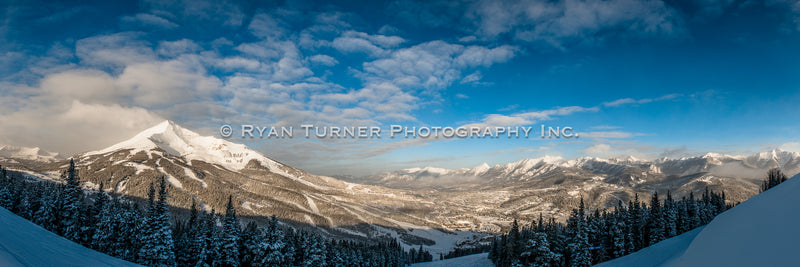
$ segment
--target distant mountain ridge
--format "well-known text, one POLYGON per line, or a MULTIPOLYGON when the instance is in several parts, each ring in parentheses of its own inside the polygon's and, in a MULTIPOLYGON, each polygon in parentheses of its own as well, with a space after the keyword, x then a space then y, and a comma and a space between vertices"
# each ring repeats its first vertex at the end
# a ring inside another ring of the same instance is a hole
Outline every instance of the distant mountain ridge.
POLYGON ((545 156, 540 158, 526 159, 506 164, 491 166, 484 163, 473 168, 451 169, 432 167, 411 168, 377 174, 366 179, 374 184, 402 188, 407 184, 411 186, 422 184, 426 186, 438 185, 445 186, 451 181, 468 181, 479 184, 490 183, 503 183, 535 179, 553 172, 581 170, 617 179, 641 180, 649 175, 675 175, 682 176, 703 173, 724 177, 748 179, 761 178, 769 168, 780 168, 789 175, 800 173, 800 153, 776 149, 747 156, 734 156, 715 153, 708 153, 701 156, 676 159, 663 158, 655 160, 643 160, 631 157, 605 159, 593 157, 582 157, 566 161, 560 157, 545 156))
POLYGON ((37 147, 27 147, 4 145, 0 145, 0 158, 9 158, 29 160, 42 161, 53 161, 61 158, 58 153, 45 151, 37 147))

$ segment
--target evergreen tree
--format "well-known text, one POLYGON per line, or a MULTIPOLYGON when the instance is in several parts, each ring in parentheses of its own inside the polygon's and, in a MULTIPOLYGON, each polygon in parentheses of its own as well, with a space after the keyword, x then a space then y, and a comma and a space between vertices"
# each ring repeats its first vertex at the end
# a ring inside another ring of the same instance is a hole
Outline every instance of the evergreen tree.
POLYGON ((525 252, 521 255, 526 259, 525 262, 533 265, 534 266, 541 266, 546 267, 551 265, 557 255, 550 250, 550 245, 547 239, 547 234, 538 232, 533 232, 532 239, 529 239, 526 245, 525 252))
POLYGON ((309 241, 309 245, 303 262, 303 266, 323 266, 327 265, 326 261, 326 257, 325 249, 326 251, 325 242, 316 236, 310 236, 309 241))
POLYGON ((247 225, 241 235, 242 249, 240 253, 241 257, 241 266, 260 266, 264 265, 265 260, 264 260, 267 249, 266 248, 266 241, 262 230, 257 225, 254 221, 247 224, 247 225))
POLYGON ((107 254, 111 254, 117 250, 116 246, 120 241, 117 235, 119 232, 118 226, 122 223, 118 220, 117 221, 119 211, 111 209, 115 206, 108 204, 110 205, 105 205, 99 215, 95 229, 92 236, 91 248, 107 254))
POLYGON ((214 266, 239 266, 239 255, 240 247, 239 249, 240 235, 240 226, 232 200, 232 196, 230 196, 226 208, 226 213, 223 222, 223 230, 220 235, 217 258, 214 262, 214 266))
POLYGON ((762 192, 767 190, 778 185, 779 184, 787 180, 787 176, 784 174, 782 172, 779 168, 773 168, 768 171, 767 177, 763 182, 761 187, 762 191, 762 192))
POLYGON ((588 250, 589 246, 587 228, 585 219, 579 217, 577 220, 577 224, 571 243, 569 244, 570 256, 570 266, 587 266, 591 265, 591 257, 588 250))
POLYGON ((653 196, 650 203, 650 218, 648 226, 649 236, 648 235, 649 245, 652 245, 661 241, 664 239, 665 226, 664 221, 662 207, 658 197, 658 193, 654 192, 653 196))
POLYGON ((200 225, 198 225, 199 221, 199 211, 198 211, 196 202, 193 198, 190 212, 190 216, 176 241, 176 261, 179 266, 196 266, 198 262, 202 262, 203 260, 205 245, 200 225))
POLYGON ((288 259, 284 253, 287 247, 283 232, 278 226, 278 220, 275 215, 272 215, 268 223, 265 235, 266 243, 267 244, 264 262, 267 265, 275 266, 276 265, 285 265, 288 259))
POLYGON ((2 184, 4 185, 0 185, 0 207, 2 207, 8 210, 12 210, 13 209, 14 197, 8 185, 2 184))
POLYGON ((617 258, 626 255, 626 239, 625 232, 626 226, 624 220, 620 219, 617 219, 612 223, 610 232, 612 235, 612 245, 610 249, 612 258, 617 258))
POLYGON ((60 225, 59 229, 62 236, 73 241, 80 242, 81 228, 81 207, 83 194, 73 159, 70 159, 69 167, 62 176, 65 180, 64 188, 61 195, 60 204, 59 221, 60 225))
POLYGON ((158 201, 149 209, 147 223, 150 224, 144 227, 145 233, 141 240, 142 245, 139 250, 138 257, 139 263, 149 266, 173 266, 176 264, 175 260, 172 230, 169 220, 170 216, 166 200, 167 196, 166 179, 162 177, 159 189, 158 201))
POLYGON ((515 219, 512 224, 511 229, 505 241, 506 241, 504 247, 505 251, 505 255, 503 255, 502 265, 509 266, 519 264, 519 256, 522 250, 520 243, 521 240, 519 230, 518 224, 515 219))

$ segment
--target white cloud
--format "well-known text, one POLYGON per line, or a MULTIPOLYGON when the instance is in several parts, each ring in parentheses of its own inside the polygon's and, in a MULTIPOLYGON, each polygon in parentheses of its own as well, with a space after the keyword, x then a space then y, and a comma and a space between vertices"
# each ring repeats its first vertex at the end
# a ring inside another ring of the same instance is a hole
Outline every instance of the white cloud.
POLYGON ((330 56, 326 55, 318 54, 320 55, 315 55, 308 58, 312 63, 328 66, 334 66, 339 63, 336 59, 330 56))
POLYGON ((611 145, 599 143, 591 146, 585 149, 583 152, 588 155, 597 156, 605 156, 609 155, 612 151, 611 145))
POLYGON ((152 13, 171 18, 173 17, 178 18, 182 21, 197 22, 210 22, 210 24, 221 25, 232 28, 241 26, 245 18, 245 15, 240 5, 234 1, 228 0, 142 0, 139 5, 143 8, 149 9, 152 13))
POLYGON ((375 35, 349 30, 351 31, 346 31, 332 41, 331 45, 339 51, 346 54, 351 53, 363 53, 371 57, 379 57, 385 55, 390 50, 398 47, 406 40, 397 36, 390 36, 377 34, 375 35))
POLYGON ((463 125, 463 127, 503 127, 529 125, 539 122, 553 119, 556 116, 565 116, 582 112, 595 112, 599 111, 599 108, 593 107, 589 108, 577 106, 572 106, 568 107, 562 107, 538 111, 514 113, 509 115, 497 114, 491 114, 487 115, 479 122, 463 125))
POLYGON ((480 71, 477 71, 464 77, 460 82, 462 84, 474 83, 478 83, 482 78, 482 75, 480 71))
POLYGON ((450 85, 455 81, 462 79, 462 70, 478 67, 487 67, 497 63, 505 62, 514 56, 515 48, 508 46, 490 48, 475 46, 466 47, 462 45, 448 43, 441 41, 433 41, 394 51, 388 57, 364 63, 363 70, 359 75, 366 82, 388 81, 402 87, 433 89, 441 89, 450 85))
POLYGON ((347 37, 340 37, 335 39, 334 39, 332 44, 334 48, 343 53, 364 53, 371 57, 375 57, 383 55, 385 51, 368 40, 359 38, 347 37))
POLYGON ((257 13, 253 18, 248 27, 251 33, 257 37, 264 39, 273 40, 277 40, 282 39, 288 34, 283 25, 281 25, 280 21, 269 15, 264 13, 257 13))
MULTIPOLYGON (((611 35, 628 36, 674 36, 684 33, 681 13, 660 0, 576 0, 558 1, 536 0, 483 0, 459 2, 447 1, 420 1, 402 0, 393 2, 390 6, 396 16, 412 24, 422 24, 432 27, 452 27, 483 40, 496 40, 507 36, 515 40, 525 42, 542 42, 561 48, 570 43, 599 41, 611 35)), ((472 42, 471 37, 461 42, 472 42)))
POLYGON ((785 143, 779 146, 779 148, 783 150, 795 152, 799 152, 800 154, 800 142, 788 142, 790 143, 785 143))
POLYGON ((58 151, 67 155, 103 147, 130 138, 132 133, 155 124, 164 119, 145 109, 136 107, 125 107, 114 104, 86 104, 76 100, 71 102, 60 101, 56 102, 48 101, 30 103, 36 105, 20 111, 0 114, 0 124, 6 129, 14 129, 0 132, 0 143, 28 146, 38 146, 53 151, 58 151))
POLYGON ((363 39, 368 40, 378 46, 385 48, 396 48, 406 41, 405 39, 398 36, 383 35, 379 34, 373 35, 362 32, 352 31, 347 31, 342 34, 343 37, 348 37, 359 38, 363 39))
POLYGON ((669 94, 656 98, 645 98, 637 100, 632 98, 623 98, 608 102, 604 102, 602 106, 611 107, 616 107, 625 105, 630 104, 645 104, 653 102, 675 99, 682 96, 681 94, 669 94))
POLYGON ((161 17, 152 14, 144 13, 139 13, 133 16, 125 16, 120 19, 125 23, 129 23, 147 27, 153 27, 163 29, 170 29, 177 28, 179 25, 175 23, 161 17))
POLYGON ((160 42, 156 50, 159 55, 170 57, 175 57, 184 54, 190 53, 194 53, 201 50, 201 48, 198 44, 191 40, 185 39, 174 41, 164 41, 160 42))
POLYGON ((86 38, 76 41, 75 46, 76 55, 81 61, 81 63, 93 66, 105 66, 118 67, 136 63, 150 62, 156 59, 155 52, 149 47, 149 43, 140 39, 142 33, 128 32, 124 32, 107 35, 103 35, 86 38))
POLYGON ((661 155, 679 155, 681 152, 677 150, 672 150, 669 148, 658 148, 633 141, 619 140, 612 141, 593 143, 582 151, 587 156, 603 157, 607 158, 611 157, 632 156, 642 159, 653 159, 661 155))
POLYGON ((613 100, 615 101, 607 102, 603 103, 604 106, 611 107, 615 107, 627 104, 637 103, 637 101, 631 98, 622 98, 624 99, 613 100))

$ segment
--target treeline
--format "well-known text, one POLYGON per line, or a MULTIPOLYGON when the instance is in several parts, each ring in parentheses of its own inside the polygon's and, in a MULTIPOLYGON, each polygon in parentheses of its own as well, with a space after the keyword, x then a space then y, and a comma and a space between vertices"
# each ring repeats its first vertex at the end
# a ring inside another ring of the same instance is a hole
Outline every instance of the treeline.
POLYGON ((440 255, 440 259, 447 259, 465 256, 475 254, 484 253, 490 251, 491 247, 490 245, 478 244, 474 246, 462 248, 458 247, 444 255, 440 255))
POLYGON ((634 252, 668 238, 676 236, 708 223, 718 214, 729 208, 726 204, 724 192, 720 194, 706 189, 698 200, 693 194, 676 201, 669 192, 663 200, 655 192, 648 204, 641 202, 637 196, 625 206, 621 200, 612 211, 586 211, 582 198, 579 208, 573 210, 566 224, 556 223, 552 218, 547 222, 540 217, 538 221, 522 229, 515 220, 509 232, 494 239, 489 255, 490 259, 498 266, 587 266, 623 256, 634 252))
POLYGON ((778 168, 773 168, 768 171, 767 176, 763 182, 762 181, 761 190, 763 192, 771 188, 776 186, 781 183, 786 181, 788 179, 786 175, 782 173, 782 171, 778 168))
POLYGON ((146 205, 142 207, 134 202, 124 200, 101 191, 90 197, 81 190, 74 164, 71 160, 69 167, 62 175, 64 184, 9 177, 5 169, 0 168, 0 206, 50 231, 87 247, 115 257, 149 266, 404 266, 412 263, 432 260, 432 256, 421 247, 408 252, 395 240, 365 242, 328 240, 309 231, 295 230, 289 227, 282 227, 276 216, 271 216, 266 227, 260 227, 252 222, 242 229, 230 196, 224 215, 200 210, 193 203, 189 218, 182 220, 171 220, 167 197, 166 180, 162 179, 158 186, 151 184, 146 205))

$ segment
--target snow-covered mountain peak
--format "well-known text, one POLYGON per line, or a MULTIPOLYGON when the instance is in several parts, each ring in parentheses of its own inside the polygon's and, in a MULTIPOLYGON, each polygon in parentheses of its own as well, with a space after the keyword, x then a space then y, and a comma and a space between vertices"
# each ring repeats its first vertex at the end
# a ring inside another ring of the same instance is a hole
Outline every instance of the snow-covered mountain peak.
POLYGON ((59 153, 49 152, 41 149, 37 147, 25 147, 4 145, 0 145, 0 157, 7 158, 11 158, 32 160, 51 161, 55 160, 59 158, 59 153))
POLYGON ((800 163, 800 162, 796 162, 800 157, 800 153, 787 151, 777 148, 772 150, 757 153, 751 156, 746 158, 746 161, 752 164, 761 165, 769 163, 774 163, 780 166, 786 165, 795 161, 795 163, 800 163))
POLYGON ((163 150, 168 154, 176 156, 182 156, 190 154, 195 150, 195 144, 191 144, 191 140, 196 139, 200 135, 191 131, 185 129, 168 120, 166 120, 154 126, 140 132, 133 137, 127 140, 98 151, 89 152, 85 155, 103 154, 125 149, 132 149, 137 151, 142 150, 147 150, 155 148, 159 148, 163 150))
POLYGON ((405 169, 406 172, 411 173, 423 173, 439 175, 444 175, 451 171, 450 170, 442 168, 434 167, 426 167, 422 168, 413 168, 405 169))
POLYGON ((131 150, 131 154, 158 148, 164 151, 167 155, 184 157, 187 161, 198 160, 221 165, 233 170, 243 169, 251 160, 255 159, 271 170, 279 170, 278 163, 266 157, 244 145, 213 137, 200 135, 182 127, 169 120, 166 120, 137 134, 132 138, 98 151, 87 152, 82 156, 100 155, 123 150, 131 150))
POLYGON ((471 169, 470 170, 469 172, 476 176, 482 174, 486 172, 491 168, 488 164, 484 162, 484 163, 475 167, 471 169))
POLYGON ((523 159, 519 161, 506 165, 508 166, 512 166, 516 168, 522 167, 528 169, 538 164, 557 164, 563 162, 563 158, 559 156, 551 156, 547 155, 542 157, 536 158, 531 158, 523 159))

